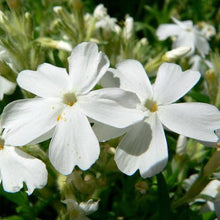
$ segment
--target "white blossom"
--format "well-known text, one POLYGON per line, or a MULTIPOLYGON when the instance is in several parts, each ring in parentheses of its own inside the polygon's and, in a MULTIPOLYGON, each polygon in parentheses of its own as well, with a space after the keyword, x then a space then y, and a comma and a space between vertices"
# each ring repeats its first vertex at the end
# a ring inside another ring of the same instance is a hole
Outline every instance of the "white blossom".
POLYGON ((163 24, 159 26, 156 32, 157 37, 158 36, 159 40, 164 40, 172 36, 176 36, 176 37, 173 42, 172 48, 185 47, 189 47, 192 49, 190 53, 187 55, 191 55, 195 53, 195 49, 197 49, 202 56, 203 56, 209 53, 210 48, 208 42, 202 32, 195 26, 193 26, 193 24, 191 20, 184 21, 180 21, 173 17, 172 18, 172 19, 175 24, 163 24))
POLYGON ((4 95, 5 94, 9 95, 13 93, 16 87, 16 84, 12 82, 1 76, 0 77, 0 100, 2 100, 4 95))
MULTIPOLYGON (((128 91, 135 92, 139 98, 139 103, 136 107, 137 110, 141 110, 144 118, 141 122, 135 124, 122 131, 127 132, 119 144, 116 150, 115 159, 119 169, 127 175, 132 175, 135 171, 139 169, 142 177, 150 177, 160 172, 166 165, 168 157, 167 144, 163 128, 163 125, 170 130, 185 136, 193 138, 198 140, 216 142, 218 138, 213 131, 220 127, 220 113, 216 107, 205 103, 174 103, 188 92, 196 83, 200 77, 199 72, 190 70, 183 72, 179 66, 175 64, 164 63, 159 68, 155 82, 152 87, 143 67, 138 61, 132 60, 125 60, 117 65, 117 69, 112 73, 120 78, 120 87, 128 91)), ((104 132, 105 138, 115 136, 118 131, 115 132, 110 126, 109 131, 104 132)), ((95 128, 96 132, 100 130, 101 125, 97 124, 95 128)), ((97 133, 100 141, 103 138, 97 133)))
POLYGON ((8 192, 17 192, 23 187, 23 183, 25 183, 27 187, 27 192, 29 196, 35 188, 41 188, 45 186, 47 182, 47 172, 46 167, 44 163, 38 159, 33 157, 34 156, 29 155, 18 148, 19 147, 8 146, 4 144, 4 141, 1 137, 0 152, 0 183, 2 183, 4 190, 8 192))
POLYGON ((21 72, 18 76, 17 81, 20 87, 38 96, 31 99, 18 100, 11 103, 5 107, 2 116, 2 125, 7 144, 21 146, 30 143, 38 143, 52 137, 49 148, 49 158, 56 169, 62 174, 67 175, 71 173, 76 164, 83 170, 87 169, 97 160, 100 150, 98 141, 91 127, 87 117, 115 127, 123 128, 142 119, 141 113, 133 109, 138 100, 136 95, 118 88, 110 88, 91 91, 91 90, 105 73, 109 66, 109 60, 102 52, 98 52, 98 48, 96 44, 83 42, 74 48, 69 59, 69 75, 66 70, 46 63, 39 66, 37 71, 27 70, 21 72))

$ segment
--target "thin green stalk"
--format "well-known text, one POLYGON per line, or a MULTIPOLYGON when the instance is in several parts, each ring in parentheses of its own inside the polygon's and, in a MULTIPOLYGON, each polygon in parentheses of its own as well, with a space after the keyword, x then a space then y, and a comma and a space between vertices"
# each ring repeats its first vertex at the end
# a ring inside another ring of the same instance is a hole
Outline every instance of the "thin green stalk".
POLYGON ((214 171, 220 166, 220 150, 217 150, 212 156, 205 166, 203 170, 198 178, 193 184, 187 193, 181 198, 172 204, 172 209, 174 209, 184 204, 189 202, 195 198, 205 187, 209 182, 210 181, 209 178, 214 171))

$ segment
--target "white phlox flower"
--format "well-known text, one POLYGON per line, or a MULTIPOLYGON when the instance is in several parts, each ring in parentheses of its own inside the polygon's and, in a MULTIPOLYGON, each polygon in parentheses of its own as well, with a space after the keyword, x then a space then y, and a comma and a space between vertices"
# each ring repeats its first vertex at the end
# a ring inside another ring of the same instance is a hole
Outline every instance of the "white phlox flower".
POLYGON ((110 88, 91 91, 91 90, 105 73, 109 66, 109 60, 102 52, 98 52, 98 46, 94 43, 83 42, 74 48, 69 59, 69 75, 64 68, 61 68, 45 63, 39 66, 37 71, 27 70, 21 72, 18 76, 17 81, 20 87, 38 96, 34 98, 15 101, 6 106, 2 115, 2 125, 6 139, 6 144, 21 146, 30 143, 38 143, 52 137, 49 147, 49 157, 51 162, 60 173, 67 175, 71 173, 76 164, 83 170, 87 169, 97 160, 100 150, 98 141, 91 127, 87 117, 115 127, 122 128, 143 119, 141 113, 134 110, 133 106, 137 105, 138 99, 136 95, 118 88, 110 88))
POLYGON ((173 42, 172 48, 185 47, 190 47, 192 51, 188 53, 188 56, 193 54, 195 53, 195 49, 197 49, 202 56, 208 54, 210 49, 209 44, 204 35, 196 26, 193 26, 193 24, 191 20, 184 21, 180 21, 173 17, 172 18, 172 19, 175 24, 163 24, 159 26, 156 32, 157 37, 158 36, 159 40, 164 40, 172 36, 176 36, 175 40, 173 42))
POLYGON ((0 100, 2 100, 4 96, 4 94, 5 94, 9 95, 13 93, 16 87, 16 84, 12 82, 1 76, 0 77, 0 100))
POLYGON ((68 209, 70 219, 79 220, 89 220, 89 218, 85 216, 88 215, 89 215, 98 210, 98 205, 99 201, 94 201, 91 199, 85 202, 82 202, 78 204, 75 200, 71 199, 67 199, 63 201, 67 206, 67 211, 68 209))
MULTIPOLYGON (((220 114, 218 110, 215 106, 203 103, 174 103, 183 96, 196 84, 200 77, 200 73, 195 71, 190 70, 183 72, 179 66, 175 64, 163 63, 160 67, 157 73, 157 78, 152 86, 143 67, 137 60, 125 60, 117 65, 117 69, 112 73, 120 78, 120 87, 128 91, 136 93, 139 98, 139 102, 135 109, 141 110, 144 118, 141 122, 135 124, 126 129, 127 132, 119 144, 116 150, 115 159, 119 169, 127 175, 132 175, 138 168, 142 177, 150 177, 162 171, 166 165, 168 157, 167 144, 164 132, 163 125, 170 130, 188 137, 203 141, 217 142, 218 138, 213 131, 220 127, 220 114)), ((114 132, 111 135, 111 128, 108 135, 116 136, 114 132)), ((107 138, 107 129, 103 135, 107 138)), ((99 137, 100 141, 103 138, 99 137)), ((100 130, 98 127, 96 131, 100 130)))
POLYGON ((25 183, 27 187, 27 192, 29 196, 33 192, 35 188, 42 188, 46 185, 47 181, 47 176, 48 176, 45 164, 40 160, 24 152, 17 147, 9 146, 5 145, 2 136, 0 139, 0 183, 2 183, 3 189, 8 192, 14 193, 19 191, 23 187, 23 183, 25 183))

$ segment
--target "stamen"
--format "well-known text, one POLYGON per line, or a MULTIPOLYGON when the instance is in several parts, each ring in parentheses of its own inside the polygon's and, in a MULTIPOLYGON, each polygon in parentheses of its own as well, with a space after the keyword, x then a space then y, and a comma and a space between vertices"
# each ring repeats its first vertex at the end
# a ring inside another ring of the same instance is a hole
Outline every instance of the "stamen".
POLYGON ((158 108, 157 107, 156 101, 155 103, 153 100, 146 100, 145 105, 144 105, 149 111, 153 112, 157 111, 158 108))
POLYGON ((155 112, 157 110, 157 106, 156 103, 154 103, 152 108, 151 111, 151 112, 155 112))
POLYGON ((0 145, 0 150, 3 150, 4 148, 4 146, 2 145, 0 145))
POLYGON ((57 120, 58 122, 61 118, 61 114, 59 114, 57 118, 57 120))

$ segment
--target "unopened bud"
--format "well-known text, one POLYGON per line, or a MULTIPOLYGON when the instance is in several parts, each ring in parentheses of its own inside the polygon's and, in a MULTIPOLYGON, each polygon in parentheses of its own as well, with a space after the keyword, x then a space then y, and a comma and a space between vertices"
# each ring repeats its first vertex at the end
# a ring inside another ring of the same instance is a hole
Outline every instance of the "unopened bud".
POLYGON ((7 20, 7 18, 5 14, 3 14, 5 13, 0 10, 0 23, 4 23, 5 20, 7 20))
POLYGON ((125 23, 123 31, 123 37, 128 40, 129 39, 131 39, 134 33, 134 21, 132 17, 128 16, 126 16, 125 23))
POLYGON ((184 56, 191 51, 191 48, 189 47, 179 47, 170 51, 166 52, 162 58, 163 61, 167 62, 171 62, 175 61, 175 60, 180 58, 184 56))
POLYGON ((42 46, 46 47, 50 47, 56 49, 58 49, 70 52, 72 50, 72 46, 67 42, 61 40, 59 41, 48 38, 40 38, 39 37, 38 42, 40 42, 42 46))
POLYGON ((98 20, 103 18, 103 17, 107 16, 107 10, 104 6, 103 4, 99 4, 95 9, 93 14, 95 18, 99 19, 98 20))
POLYGON ((145 194, 148 189, 149 188, 147 183, 144 181, 138 181, 135 185, 135 187, 141 194, 145 194))
POLYGON ((54 12, 58 14, 61 13, 59 12, 63 10, 61 6, 55 6, 53 9, 54 12))

